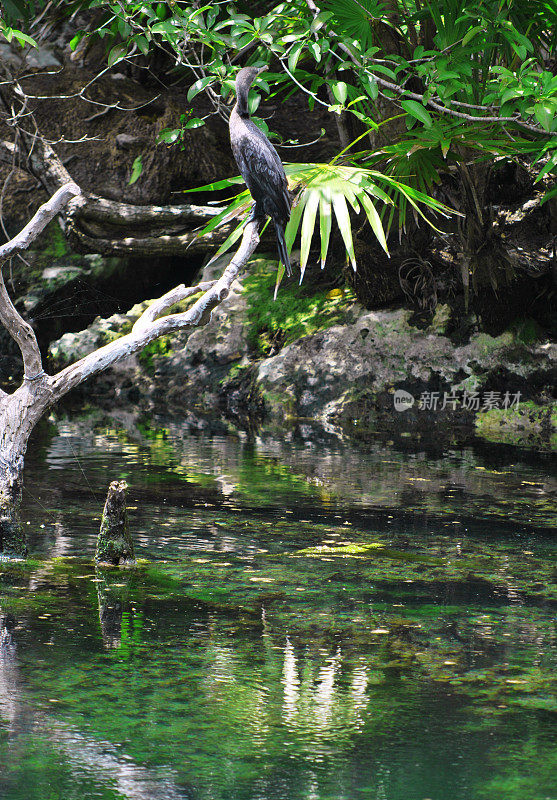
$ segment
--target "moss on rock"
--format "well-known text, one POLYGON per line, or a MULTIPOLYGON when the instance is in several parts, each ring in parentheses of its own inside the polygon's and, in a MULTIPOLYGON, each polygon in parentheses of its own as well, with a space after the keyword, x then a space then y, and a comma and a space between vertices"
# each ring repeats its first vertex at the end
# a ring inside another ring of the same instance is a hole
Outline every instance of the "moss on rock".
POLYGON ((547 448, 557 448, 557 402, 545 407, 531 401, 527 401, 511 408, 505 409, 494 408, 476 415, 475 424, 477 434, 488 441, 517 445, 547 448))

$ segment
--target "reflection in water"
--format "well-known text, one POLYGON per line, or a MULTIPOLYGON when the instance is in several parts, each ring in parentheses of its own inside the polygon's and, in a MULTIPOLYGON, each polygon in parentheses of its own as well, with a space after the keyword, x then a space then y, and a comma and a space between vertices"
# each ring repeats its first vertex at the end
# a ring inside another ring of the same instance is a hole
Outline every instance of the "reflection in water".
POLYGON ((133 441, 119 430, 91 430, 81 423, 67 423, 29 463, 31 543, 36 561, 0 569, 0 793, 2 800, 122 800, 286 800, 535 800, 552 796, 551 700, 550 679, 556 652, 550 585, 555 544, 547 537, 549 481, 544 464, 514 464, 504 475, 471 451, 434 456, 343 443, 214 436, 189 437, 173 422, 164 434, 145 428, 133 441), (102 499, 108 481, 126 478, 130 481, 131 525, 144 563, 134 570, 93 569, 91 562, 102 499), (545 488, 533 498, 517 491, 518 475, 545 488))
MULTIPOLYGON (((0 714, 3 721, 8 721, 8 766, 11 758, 17 759, 20 754, 18 738, 31 734, 47 740, 54 749, 62 754, 67 765, 73 770, 86 773, 94 784, 107 785, 115 790, 119 796, 133 800, 192 800, 191 793, 175 785, 168 769, 153 771, 135 763, 110 742, 89 738, 72 726, 61 723, 51 716, 32 709, 31 705, 24 699, 17 663, 17 651, 13 630, 17 621, 0 613, 0 714)), ((31 796, 31 788, 23 784, 15 789, 31 796)), ((5 790, 9 793, 11 789, 9 782, 5 790)), ((0 789, 2 776, 0 771, 0 789)))
POLYGON ((115 649, 120 647, 122 643, 122 624, 124 611, 129 612, 129 580, 124 572, 123 576, 114 570, 109 571, 96 566, 95 570, 97 590, 100 626, 104 645, 106 649, 115 649))
POLYGON ((67 618, 25 616, 17 625, 14 617, 3 616, 0 685, 0 712, 8 738, 1 743, 0 791, 7 800, 43 800, 23 778, 14 784, 9 777, 16 763, 31 764, 32 750, 44 742, 69 781, 66 798, 98 796, 78 794, 80 775, 86 774, 92 785, 110 792, 106 797, 217 800, 232 797, 278 800, 282 797, 322 800, 368 796, 395 800, 434 797, 444 800, 470 800, 479 776, 485 774, 491 733, 465 729, 470 723, 448 681, 452 665, 471 657, 470 676, 481 664, 500 663, 512 688, 525 680, 516 673, 516 654, 530 642, 545 655, 556 647, 534 620, 528 628, 489 613, 479 614, 464 628, 460 644, 449 635, 431 635, 403 642, 395 637, 387 647, 384 634, 335 644, 322 641, 330 621, 323 619, 310 636, 285 634, 275 613, 243 622, 214 611, 193 612, 178 594, 154 601, 157 584, 133 586, 134 576, 108 570, 95 595, 75 591, 76 580, 85 591, 92 575, 82 577, 83 565, 62 570, 53 562, 35 582, 39 596, 48 585, 58 597, 73 597, 67 618), (498 652, 497 627, 513 632, 505 653, 498 652), (403 668, 392 669, 398 646, 399 658, 409 659, 405 678, 397 675, 403 668), (97 599, 102 628, 87 628, 94 620, 97 599), (106 627, 106 607, 118 609, 106 627), (19 661, 15 638, 21 639, 19 661), (70 618, 75 631, 68 636, 70 618))
POLYGON ((12 631, 15 626, 15 619, 10 615, 3 614, 0 607, 0 715, 3 721, 7 721, 9 734, 13 734, 18 710, 20 703, 16 658, 16 649, 12 631))
POLYGON ((284 696, 283 717, 287 725, 294 726, 297 713, 298 713, 298 704, 300 696, 300 684, 296 658, 293 646, 287 637, 284 655, 283 681, 284 691, 284 696))

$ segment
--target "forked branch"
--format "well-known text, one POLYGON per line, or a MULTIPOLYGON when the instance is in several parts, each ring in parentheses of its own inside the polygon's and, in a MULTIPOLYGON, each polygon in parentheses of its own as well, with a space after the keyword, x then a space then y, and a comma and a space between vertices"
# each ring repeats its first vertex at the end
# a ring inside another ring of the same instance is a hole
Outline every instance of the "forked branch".
MULTIPOLYGON (((135 324, 131 332, 91 353, 53 376, 47 376, 43 369, 41 357, 33 329, 20 315, 9 298, 0 270, 0 320, 20 347, 24 362, 24 384, 14 395, 20 396, 24 388, 27 398, 33 396, 45 408, 64 396, 67 392, 88 378, 101 372, 124 358, 140 351, 153 340, 172 331, 201 326, 210 320, 212 310, 226 298, 232 285, 259 243, 259 220, 251 220, 245 227, 240 246, 220 278, 215 281, 203 282, 194 287, 178 286, 150 304, 135 324), (202 296, 185 312, 161 316, 176 304, 200 292, 202 296)), ((50 221, 68 202, 82 193, 75 183, 69 183, 59 189, 48 202, 42 205, 28 225, 15 237, 0 248, 0 267, 6 259, 28 247, 50 221)), ((9 398, 3 391, 0 396, 9 402, 9 398)))
POLYGON ((246 224, 240 246, 218 281, 202 283, 194 287, 178 286, 151 304, 137 321, 129 334, 123 336, 87 355, 49 379, 48 384, 54 401, 88 378, 97 374, 119 361, 140 351, 152 341, 173 331, 203 326, 210 320, 212 310, 226 298, 234 281, 238 276, 255 250, 259 242, 259 220, 252 220, 246 224), (201 291, 202 295, 187 311, 162 317, 160 315, 171 306, 201 291))
POLYGON ((81 191, 75 183, 69 183, 59 188, 53 197, 39 208, 31 220, 20 233, 0 247, 0 321, 20 348, 24 365, 24 378, 29 381, 35 380, 43 374, 42 359, 33 329, 21 316, 13 304, 7 292, 2 273, 2 267, 5 261, 28 247, 38 236, 46 226, 63 207, 73 198, 77 197, 81 191))

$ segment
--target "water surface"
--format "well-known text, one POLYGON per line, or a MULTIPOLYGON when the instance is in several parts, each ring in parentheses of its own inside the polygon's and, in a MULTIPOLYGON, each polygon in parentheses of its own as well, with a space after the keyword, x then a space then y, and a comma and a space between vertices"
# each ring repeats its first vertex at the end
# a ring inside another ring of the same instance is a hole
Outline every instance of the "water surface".
POLYGON ((288 435, 200 431, 175 421, 113 423, 80 417, 45 425, 33 443, 27 463, 25 511, 30 547, 29 561, 2 565, 0 576, 0 797, 9 800, 83 799, 316 800, 555 800, 557 767, 554 684, 556 654, 555 475, 549 455, 473 447, 453 451, 409 440, 403 448, 380 438, 355 444, 306 426, 288 435), (131 525, 139 563, 134 570, 95 569, 92 560, 104 495, 110 480, 128 479, 131 525))

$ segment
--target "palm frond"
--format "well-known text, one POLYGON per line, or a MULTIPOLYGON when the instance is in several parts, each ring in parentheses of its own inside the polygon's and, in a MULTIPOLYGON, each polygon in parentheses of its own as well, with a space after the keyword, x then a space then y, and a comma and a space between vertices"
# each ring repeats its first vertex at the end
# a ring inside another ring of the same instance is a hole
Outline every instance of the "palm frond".
POLYGON ((373 19, 381 19, 386 22, 385 3, 381 0, 322 0, 320 7, 324 10, 332 12, 336 22, 336 27, 349 38, 358 41, 361 45, 363 50, 369 49, 373 42, 373 27, 371 23, 373 19))
MULTIPOLYGON (((386 209, 399 210, 399 223, 404 226, 405 210, 408 205, 430 225, 435 227, 424 210, 447 216, 456 212, 409 183, 405 183, 390 175, 360 166, 334 163, 292 163, 284 165, 291 187, 301 187, 284 234, 289 253, 300 230, 300 270, 302 279, 308 262, 312 239, 317 232, 320 238, 320 261, 323 268, 328 252, 334 216, 345 247, 346 255, 355 271, 357 267, 354 246, 350 209, 357 214, 363 211, 376 238, 388 255, 387 235, 383 221, 386 209)), ((251 203, 249 193, 245 191, 235 197, 224 211, 200 232, 201 236, 234 217, 239 217, 251 203)), ((243 223, 242 221, 220 247, 216 255, 226 252, 240 236, 243 223)), ((219 181, 216 185, 221 189, 227 181, 219 181)), ((230 179, 231 186, 238 179, 230 179)))

